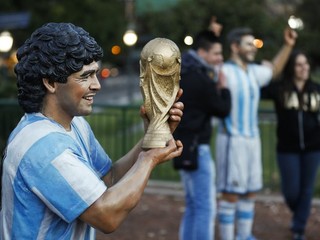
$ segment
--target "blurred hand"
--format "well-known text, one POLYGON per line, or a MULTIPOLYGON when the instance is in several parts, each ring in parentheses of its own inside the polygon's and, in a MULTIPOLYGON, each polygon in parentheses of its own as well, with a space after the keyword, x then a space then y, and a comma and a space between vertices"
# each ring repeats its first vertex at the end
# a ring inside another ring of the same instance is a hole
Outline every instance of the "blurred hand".
POLYGON ((216 16, 212 16, 209 26, 209 30, 212 31, 218 38, 221 34, 221 32, 223 28, 222 24, 218 23, 217 20, 216 16))
POLYGON ((287 27, 284 31, 284 40, 286 44, 292 47, 295 45, 296 41, 296 40, 298 36, 297 32, 289 27, 287 27))
POLYGON ((223 71, 220 70, 218 73, 218 77, 217 86, 218 89, 227 88, 227 81, 225 76, 223 72, 223 71))

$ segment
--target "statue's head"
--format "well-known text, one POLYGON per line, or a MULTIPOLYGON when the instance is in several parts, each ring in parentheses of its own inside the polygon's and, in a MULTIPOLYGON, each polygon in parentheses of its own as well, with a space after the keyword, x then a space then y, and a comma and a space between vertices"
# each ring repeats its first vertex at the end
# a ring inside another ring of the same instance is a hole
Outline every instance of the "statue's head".
POLYGON ((30 38, 26 40, 24 44, 18 49, 17 54, 18 63, 15 67, 15 72, 17 76, 18 96, 19 103, 23 110, 28 113, 40 111, 44 97, 46 93, 46 89, 43 84, 43 79, 45 78, 52 82, 66 83, 68 77, 73 73, 80 71, 84 65, 90 64, 91 62, 101 60, 103 53, 102 49, 90 35, 85 30, 70 23, 47 23, 33 32, 30 38))

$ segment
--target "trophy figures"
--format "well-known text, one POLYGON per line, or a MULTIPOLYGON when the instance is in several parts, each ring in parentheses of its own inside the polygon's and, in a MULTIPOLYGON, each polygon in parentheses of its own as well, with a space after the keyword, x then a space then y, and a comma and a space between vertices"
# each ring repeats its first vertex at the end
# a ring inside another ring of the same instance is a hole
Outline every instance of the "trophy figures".
POLYGON ((179 83, 180 79, 181 61, 181 57, 180 50, 174 42, 165 38, 155 38, 147 43, 142 50, 140 61, 140 86, 144 102, 145 110, 150 122, 142 144, 142 148, 147 149, 152 148, 165 147, 168 140, 172 139, 172 135, 167 122, 169 116, 168 112, 175 100, 178 91, 180 87, 179 83))

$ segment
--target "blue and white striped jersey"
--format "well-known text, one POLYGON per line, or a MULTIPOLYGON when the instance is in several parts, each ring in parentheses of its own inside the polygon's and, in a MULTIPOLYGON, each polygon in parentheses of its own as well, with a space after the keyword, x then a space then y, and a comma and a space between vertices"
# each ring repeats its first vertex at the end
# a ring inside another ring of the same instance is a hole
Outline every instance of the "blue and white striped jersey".
POLYGON ((1 231, 1 239, 5 240, 10 239, 75 239, 80 240, 95 239, 95 230, 76 218, 81 214, 103 194, 107 187, 101 179, 110 169, 112 162, 96 139, 88 123, 81 117, 75 117, 72 122, 72 133, 66 131, 62 126, 38 113, 34 114, 25 114, 9 138, 3 167, 2 190, 1 231))
POLYGON ((222 70, 227 80, 227 85, 231 92, 232 105, 230 114, 221 123, 219 129, 220 132, 225 131, 231 135, 249 137, 257 136, 259 134, 258 123, 258 106, 260 98, 260 88, 268 84, 272 77, 272 69, 266 66, 255 64, 248 64, 247 71, 244 70, 234 63, 228 60, 223 66, 222 70))

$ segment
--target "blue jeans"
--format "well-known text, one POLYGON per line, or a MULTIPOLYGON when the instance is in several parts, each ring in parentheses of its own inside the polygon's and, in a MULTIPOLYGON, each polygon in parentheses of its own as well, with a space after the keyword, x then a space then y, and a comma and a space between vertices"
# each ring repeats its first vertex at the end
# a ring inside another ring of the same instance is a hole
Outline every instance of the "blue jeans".
POLYGON ((215 176, 215 170, 211 153, 210 146, 206 144, 200 144, 198 151, 198 170, 190 171, 181 170, 180 173, 181 179, 184 187, 185 195, 185 202, 186 208, 181 222, 179 235, 181 240, 214 240, 214 224, 216 212, 216 199, 215 176))
POLYGON ((319 164, 320 160, 320 151, 313 151, 315 152, 297 153, 278 153, 277 159, 281 177, 281 187, 286 203, 292 212, 293 213, 291 231, 298 233, 303 233, 309 216, 316 177, 319 164))

